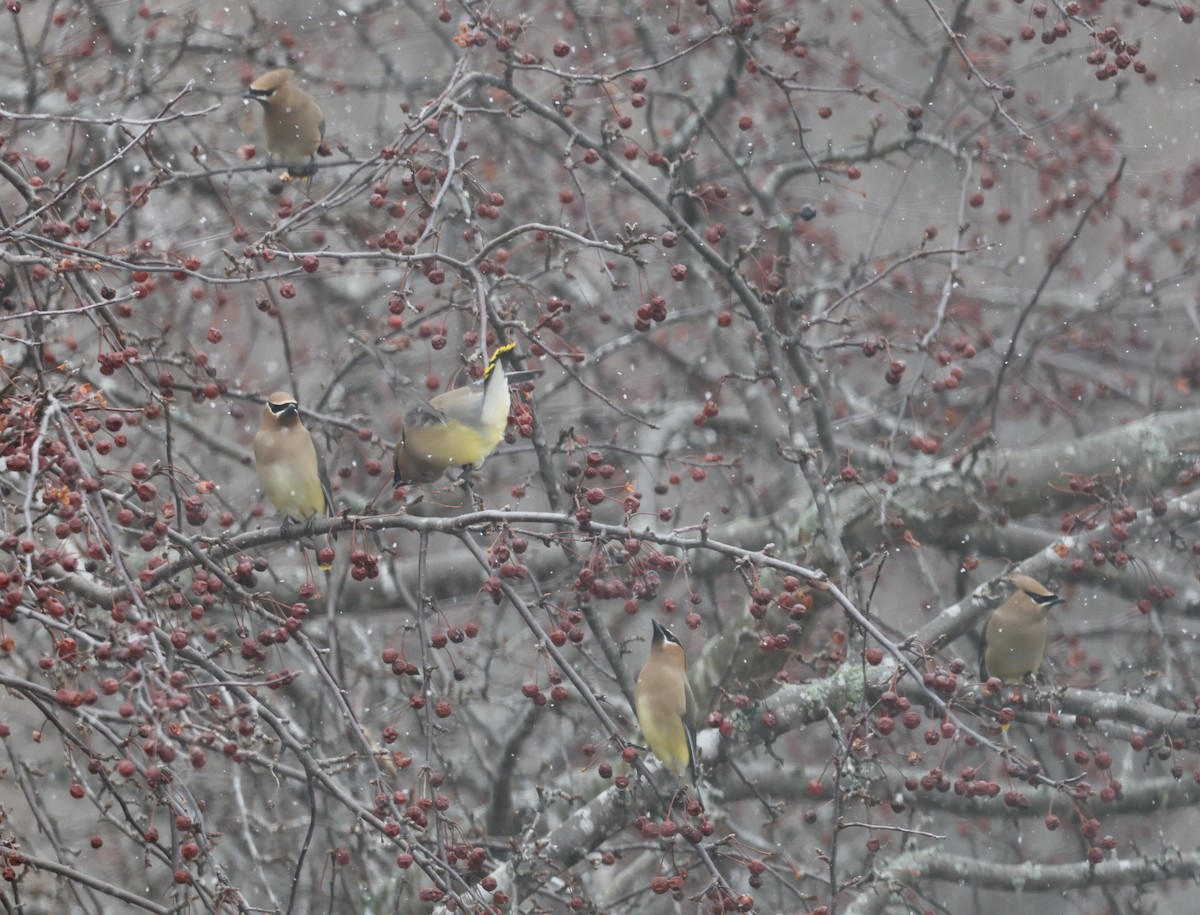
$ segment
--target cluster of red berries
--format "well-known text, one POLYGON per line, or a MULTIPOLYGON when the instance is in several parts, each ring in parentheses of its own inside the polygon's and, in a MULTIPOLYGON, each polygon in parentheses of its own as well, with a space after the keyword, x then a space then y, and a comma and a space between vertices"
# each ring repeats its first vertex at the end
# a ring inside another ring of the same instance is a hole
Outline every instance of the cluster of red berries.
MULTIPOLYGON (((551 670, 547 676, 551 684, 550 697, 556 704, 561 704, 566 701, 569 695, 567 688, 563 683, 563 676, 560 670, 551 670)), ((524 683, 522 687, 522 694, 533 702, 535 706, 541 707, 546 705, 547 697, 535 681, 531 680, 524 683)))
MULTIPOLYGON (((377 578, 379 574, 378 556, 361 548, 356 548, 350 553, 351 569, 351 577, 356 581, 360 581, 377 578)), ((332 562, 333 556, 333 551, 331 547, 325 546, 318 553, 319 562, 324 565, 328 562, 332 562)))

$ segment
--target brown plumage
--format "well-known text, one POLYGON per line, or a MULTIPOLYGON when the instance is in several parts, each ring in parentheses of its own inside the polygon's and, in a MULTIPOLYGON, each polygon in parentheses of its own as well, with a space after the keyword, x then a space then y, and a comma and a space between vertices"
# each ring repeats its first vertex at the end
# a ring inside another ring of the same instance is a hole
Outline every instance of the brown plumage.
POLYGON ((980 676, 984 681, 993 676, 1012 683, 1037 672, 1042 663, 1047 633, 1047 614, 1052 607, 1064 601, 1031 577, 1021 574, 1012 574, 1006 579, 1015 589, 1013 594, 993 612, 985 627, 980 648, 980 676))
POLYGON ((259 102, 263 109, 263 122, 267 151, 273 165, 285 166, 284 179, 312 176, 316 169, 314 158, 324 136, 325 123, 321 109, 311 95, 292 85, 290 81, 294 71, 284 68, 267 72, 256 79, 248 88, 245 97, 259 102))
POLYGON ((288 519, 311 523, 320 515, 334 515, 331 489, 324 463, 300 417, 298 404, 295 398, 285 392, 275 392, 268 398, 254 443, 255 462, 261 486, 270 503, 288 519))
POLYGON ((635 710, 649 748, 676 777, 688 770, 693 786, 697 785, 697 766, 695 732, 695 703, 687 674, 687 662, 682 645, 674 635, 657 621, 652 620, 653 633, 649 656, 638 677, 635 690, 635 710))
POLYGON ((393 450, 394 485, 432 483, 453 467, 477 469, 503 438, 511 407, 510 386, 541 375, 541 370, 505 373, 502 357, 516 347, 513 342, 495 349, 481 382, 449 390, 429 400, 416 404, 406 413, 400 439, 393 450))

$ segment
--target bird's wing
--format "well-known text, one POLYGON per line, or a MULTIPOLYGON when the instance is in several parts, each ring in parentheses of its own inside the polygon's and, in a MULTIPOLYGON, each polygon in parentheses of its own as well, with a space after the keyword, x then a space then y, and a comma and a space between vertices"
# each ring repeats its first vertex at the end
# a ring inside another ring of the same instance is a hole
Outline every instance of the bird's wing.
POLYGON ((450 390, 435 398, 431 405, 440 411, 448 422, 458 422, 473 428, 479 428, 485 404, 484 389, 477 385, 469 385, 450 390))
POLYGON ((697 771, 698 765, 696 739, 696 726, 695 722, 696 706, 692 690, 685 674, 684 685, 685 695, 684 726, 688 744, 690 773, 693 785, 697 785, 697 771))
MULTIPOLYGON (((326 505, 326 515, 333 518, 335 511, 331 484, 324 457, 320 451, 317 451, 317 455, 318 473, 326 505)), ((332 531, 333 535, 336 540, 336 531, 332 531)))
POLYGON ((404 419, 405 427, 420 427, 442 425, 447 424, 447 418, 445 413, 428 401, 422 400, 417 401, 407 412, 404 419))
POLYGON ((990 619, 984 625, 980 638, 978 659, 979 667, 979 677, 982 682, 985 682, 990 678, 986 666, 986 654, 988 645, 987 636, 987 630, 990 619))

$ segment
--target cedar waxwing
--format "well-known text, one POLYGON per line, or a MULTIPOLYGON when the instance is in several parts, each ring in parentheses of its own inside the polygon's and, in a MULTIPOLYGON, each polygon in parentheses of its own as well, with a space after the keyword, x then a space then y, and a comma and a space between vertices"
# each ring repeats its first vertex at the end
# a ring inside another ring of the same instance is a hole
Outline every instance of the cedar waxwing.
POLYGON ((311 95, 293 86, 289 81, 294 71, 287 68, 268 71, 251 83, 244 97, 259 101, 263 108, 263 122, 267 149, 272 165, 282 165, 286 168, 280 180, 288 181, 294 178, 311 176, 317 170, 313 158, 323 139, 325 124, 321 109, 311 95))
POLYGON ((635 689, 635 710, 649 748, 676 777, 688 769, 693 785, 697 785, 696 737, 694 724, 695 704, 687 673, 687 663, 682 645, 674 635, 657 621, 652 620, 653 634, 649 656, 638 677, 635 689))
POLYGON ((330 483, 323 460, 316 449, 310 434, 302 424, 296 399, 286 392, 277 392, 270 395, 264 407, 260 426, 254 441, 255 462, 261 486, 270 503, 289 520, 312 522, 320 515, 334 515, 330 483))
POLYGON ((511 405, 509 386, 543 374, 540 370, 506 373, 500 358, 515 347, 515 342, 497 348, 491 357, 482 382, 446 391, 426 402, 418 403, 407 412, 400 438, 394 450, 394 485, 432 483, 451 467, 477 469, 503 438, 511 405))
POLYGON ((1022 574, 1011 574, 1006 580, 1017 589, 1000 607, 994 611, 986 624, 980 649, 980 677, 985 681, 991 676, 1010 682, 1021 680, 1027 675, 1036 673, 1041 666, 1047 635, 1047 614, 1052 607, 1065 601, 1030 577, 1022 574))

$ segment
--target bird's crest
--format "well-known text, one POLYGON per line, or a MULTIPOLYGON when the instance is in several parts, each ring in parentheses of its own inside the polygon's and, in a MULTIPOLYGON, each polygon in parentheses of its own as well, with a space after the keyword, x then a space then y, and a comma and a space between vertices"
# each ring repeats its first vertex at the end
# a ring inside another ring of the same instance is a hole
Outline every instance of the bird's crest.
POLYGON ((288 68, 281 68, 264 74, 255 80, 248 88, 248 94, 261 100, 271 97, 277 88, 287 81, 293 75, 294 71, 288 68))

